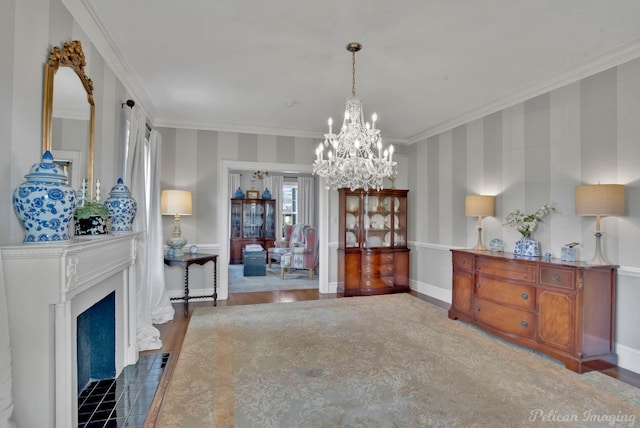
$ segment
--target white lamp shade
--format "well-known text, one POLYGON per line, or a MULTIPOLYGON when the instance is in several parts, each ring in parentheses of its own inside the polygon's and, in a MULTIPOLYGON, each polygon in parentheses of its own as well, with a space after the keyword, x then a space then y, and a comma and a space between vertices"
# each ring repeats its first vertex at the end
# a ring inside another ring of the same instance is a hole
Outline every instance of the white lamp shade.
POLYGON ((598 184, 594 185, 585 185, 576 187, 575 200, 575 214, 581 216, 620 216, 624 215, 625 201, 625 190, 624 185, 612 184, 598 184))
POLYGON ((485 216, 494 216, 494 203, 495 197, 490 195, 467 195, 465 201, 465 215, 468 216, 484 217, 485 216))
POLYGON ((192 215, 192 196, 190 191, 176 190, 163 190, 161 194, 161 211, 163 215, 192 215))

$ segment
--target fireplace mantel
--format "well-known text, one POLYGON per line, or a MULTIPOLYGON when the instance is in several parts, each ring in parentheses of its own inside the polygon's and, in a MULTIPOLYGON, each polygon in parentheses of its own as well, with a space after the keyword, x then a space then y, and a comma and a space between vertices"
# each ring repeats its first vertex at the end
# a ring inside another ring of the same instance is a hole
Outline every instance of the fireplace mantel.
POLYGON ((13 379, 14 417, 18 426, 57 427, 77 426, 77 388, 76 317, 111 292, 116 292, 116 348, 115 363, 117 376, 125 366, 136 363, 138 356, 136 341, 136 289, 135 285, 136 233, 130 233, 77 239, 63 244, 25 244, 1 247, 1 252, 6 290, 10 332, 13 379))

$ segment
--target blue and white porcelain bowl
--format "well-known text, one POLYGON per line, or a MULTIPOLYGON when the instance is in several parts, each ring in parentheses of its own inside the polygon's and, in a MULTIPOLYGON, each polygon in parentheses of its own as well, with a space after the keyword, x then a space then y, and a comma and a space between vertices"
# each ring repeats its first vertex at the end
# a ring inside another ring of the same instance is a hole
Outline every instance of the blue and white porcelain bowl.
POLYGON ((128 232, 132 231, 132 226, 137 210, 137 204, 134 198, 132 197, 128 187, 123 184, 123 180, 119 178, 116 185, 111 189, 110 196, 105 202, 105 204, 111 217, 111 233, 128 232))
POLYGON ((14 210, 24 229, 25 234, 24 243, 38 243, 68 241, 70 239, 69 232, 69 226, 73 217, 76 204, 76 193, 68 184, 69 180, 63 169, 55 163, 53 155, 48 150, 43 154, 41 162, 33 165, 29 173, 24 177, 28 180, 14 190, 13 199, 14 210))

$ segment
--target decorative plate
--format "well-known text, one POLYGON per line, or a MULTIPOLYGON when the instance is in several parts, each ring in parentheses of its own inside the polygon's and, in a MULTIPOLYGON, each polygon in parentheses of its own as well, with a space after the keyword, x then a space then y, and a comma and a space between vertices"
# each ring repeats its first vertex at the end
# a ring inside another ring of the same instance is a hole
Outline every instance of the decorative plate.
POLYGON ((375 196, 368 196, 367 199, 367 209, 369 212, 374 211, 376 211, 378 207, 378 198, 375 196))
MULTIPOLYGON (((384 220, 385 226, 387 228, 391 228, 391 214, 388 214, 385 218, 385 222, 384 220)), ((399 219, 397 215, 394 215, 394 221, 395 229, 399 229, 399 219)))
POLYGON ((369 247, 379 247, 383 245, 383 241, 380 237, 376 236, 371 236, 367 238, 366 242, 366 246, 369 247))
POLYGON ((346 233, 346 239, 347 247, 354 247, 358 245, 357 239, 355 234, 354 233, 349 231, 349 232, 346 233))
POLYGON ((359 201, 357 197, 347 197, 347 210, 350 211, 357 211, 359 207, 359 201))
POLYGON ((385 218, 380 214, 373 214, 371 218, 370 224, 372 229, 384 229, 385 225, 385 218))
POLYGON ((357 221, 355 216, 353 214, 347 213, 346 216, 346 228, 351 229, 355 228, 356 222, 357 221))

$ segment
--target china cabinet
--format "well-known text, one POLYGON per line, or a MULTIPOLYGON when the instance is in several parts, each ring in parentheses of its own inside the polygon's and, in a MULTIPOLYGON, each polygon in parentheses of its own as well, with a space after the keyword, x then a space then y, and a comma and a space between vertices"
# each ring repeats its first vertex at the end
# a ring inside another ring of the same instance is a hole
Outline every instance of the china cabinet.
POLYGON ((338 292, 348 296, 385 294, 409 291, 409 250, 407 246, 407 190, 389 189, 377 191, 373 190, 366 192, 361 189, 352 190, 344 188, 339 190, 339 214, 338 281, 338 292))
POLYGON ((258 244, 262 246, 265 251, 269 248, 274 246, 275 236, 275 205, 276 201, 273 199, 241 199, 231 198, 230 226, 230 264, 242 264, 243 260, 243 256, 242 251, 247 244, 258 244))
POLYGON ((452 288, 452 302, 448 318, 467 321, 499 337, 547 354, 565 363, 566 367, 579 373, 617 364, 614 348, 615 326, 615 266, 591 266, 582 262, 566 262, 536 258, 521 258, 507 253, 499 254, 469 250, 452 250, 453 279, 452 288))

